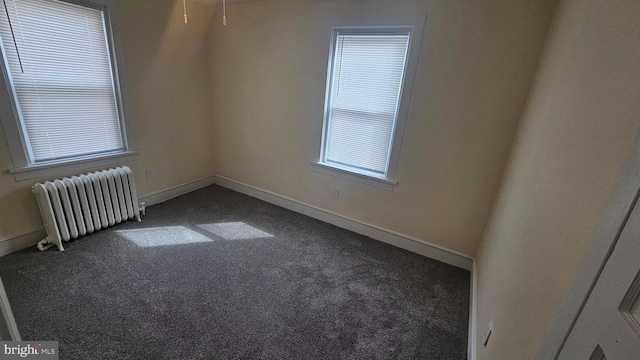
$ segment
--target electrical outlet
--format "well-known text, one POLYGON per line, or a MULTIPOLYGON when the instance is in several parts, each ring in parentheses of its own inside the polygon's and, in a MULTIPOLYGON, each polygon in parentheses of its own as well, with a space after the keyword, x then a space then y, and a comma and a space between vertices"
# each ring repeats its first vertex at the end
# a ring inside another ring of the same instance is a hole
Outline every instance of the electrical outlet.
POLYGON ((154 173, 152 169, 146 169, 146 175, 147 179, 153 179, 154 177, 154 173))
POLYGON ((483 336, 483 346, 485 346, 486 347, 490 337, 492 333, 492 324, 490 321, 489 324, 487 326, 483 336))
POLYGON ((333 191, 332 196, 335 198, 339 198, 340 194, 340 188, 334 188, 333 191))

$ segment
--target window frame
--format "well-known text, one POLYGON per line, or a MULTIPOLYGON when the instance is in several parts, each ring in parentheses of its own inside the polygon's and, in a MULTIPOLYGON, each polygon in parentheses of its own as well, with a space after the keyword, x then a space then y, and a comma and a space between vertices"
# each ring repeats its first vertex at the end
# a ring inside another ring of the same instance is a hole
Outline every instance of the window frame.
POLYGON ((59 0, 61 1, 102 10, 105 26, 105 31, 111 63, 116 101, 123 140, 123 150, 37 162, 30 162, 30 146, 24 133, 24 126, 17 103, 11 78, 6 64, 5 45, 0 40, 0 119, 13 164, 13 168, 9 168, 9 173, 13 174, 17 181, 42 177, 51 177, 62 174, 67 174, 94 167, 101 167, 136 159, 137 154, 129 91, 128 87, 117 1, 113 0, 59 0))
POLYGON ((414 79, 416 71, 426 16, 424 13, 420 15, 379 17, 339 18, 332 18, 327 21, 324 34, 326 50, 328 48, 326 75, 324 86, 322 125, 322 135, 320 141, 317 160, 313 162, 313 170, 322 173, 391 191, 397 185, 396 176, 404 132, 407 119, 414 79), (331 100, 331 93, 334 59, 337 35, 339 31, 348 33, 393 34, 402 31, 409 31, 409 42, 404 77, 401 87, 397 113, 391 143, 391 147, 388 157, 387 173, 381 176, 365 171, 357 171, 353 168, 325 162, 328 125, 329 125, 329 107, 331 100))

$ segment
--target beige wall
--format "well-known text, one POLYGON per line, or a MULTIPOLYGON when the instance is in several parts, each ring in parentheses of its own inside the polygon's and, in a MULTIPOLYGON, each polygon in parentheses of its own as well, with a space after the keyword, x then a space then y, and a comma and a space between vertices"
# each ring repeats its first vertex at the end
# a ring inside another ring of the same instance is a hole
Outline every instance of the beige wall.
MULTIPOLYGON (((485 232, 478 254, 478 338, 491 320, 495 330, 488 348, 478 348, 478 359, 531 359, 535 354, 594 231, 640 128, 640 89, 637 73, 640 63, 638 40, 640 4, 635 0, 564 0, 559 8, 534 81, 534 73, 557 0, 451 0, 351 1, 277 0, 227 4, 229 26, 222 28, 219 7, 212 22, 212 1, 189 1, 189 25, 182 24, 182 2, 171 0, 128 0, 119 2, 133 114, 140 156, 131 164, 141 196, 216 173, 360 220, 423 239, 473 256, 485 232), (314 172, 310 163, 317 159, 321 129, 327 51, 324 47, 324 18, 335 16, 402 15, 428 13, 397 176, 399 185, 391 192, 314 172), (331 198, 331 189, 341 187, 341 198, 331 198), (156 178, 148 181, 143 172, 153 168, 156 178), (511 153, 512 139, 522 118, 511 153), (489 218, 497 189, 500 193, 489 218), (511 156, 503 178, 503 169, 507 157, 511 156)), ((0 242, 43 227, 29 187, 39 179, 17 182, 7 171, 12 165, 4 135, 0 133, 0 242)))
MULTIPOLYGON (((211 114, 207 56, 207 40, 213 6, 194 2, 190 4, 189 25, 184 25, 182 18, 182 2, 171 0, 127 0, 119 2, 133 117, 140 154, 137 160, 127 164, 134 170, 139 195, 145 195, 196 179, 213 174, 211 114), (144 173, 147 168, 155 170, 155 179, 147 180, 144 173)), ((16 182, 13 176, 8 173, 8 169, 13 167, 3 132, 0 139, 0 242, 41 229, 42 223, 35 199, 29 187, 40 179, 16 182)))
POLYGON ((601 215, 613 192, 625 162, 631 155, 640 125, 640 81, 638 75, 640 64, 639 22, 640 4, 637 0, 596 1, 566 0, 560 4, 515 143, 498 199, 477 258, 478 278, 478 312, 477 333, 479 342, 487 322, 492 320, 494 332, 486 349, 479 344, 478 360, 533 359, 595 230, 601 215))
POLYGON ((556 0, 463 1, 419 0, 388 1, 384 0, 349 1, 273 0, 227 5, 228 26, 222 28, 219 7, 212 28, 211 46, 212 96, 214 127, 214 156, 216 172, 221 175, 357 219, 422 239, 471 255, 475 254, 491 209, 517 123, 520 117, 556 0), (428 13, 397 175, 398 186, 391 192, 311 171, 311 162, 318 159, 328 50, 321 45, 325 43, 324 21, 327 17, 417 14, 428 13), (331 198, 331 188, 341 188, 340 199, 331 198))

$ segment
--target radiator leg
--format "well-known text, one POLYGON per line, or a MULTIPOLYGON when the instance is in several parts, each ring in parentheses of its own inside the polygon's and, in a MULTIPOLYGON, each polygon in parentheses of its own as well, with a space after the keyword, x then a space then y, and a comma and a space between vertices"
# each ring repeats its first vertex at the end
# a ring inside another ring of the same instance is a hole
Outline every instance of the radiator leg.
POLYGON ((146 203, 144 202, 140 202, 139 213, 135 215, 138 222, 142 221, 141 220, 140 215, 140 212, 142 216, 146 215, 146 203))
POLYGON ((64 251, 64 248, 61 243, 55 243, 55 244, 57 247, 59 251, 64 251))
POLYGON ((40 251, 44 251, 54 246, 57 246, 59 251, 64 251, 63 245, 55 243, 51 243, 49 240, 49 238, 46 238, 37 243, 37 247, 40 251))

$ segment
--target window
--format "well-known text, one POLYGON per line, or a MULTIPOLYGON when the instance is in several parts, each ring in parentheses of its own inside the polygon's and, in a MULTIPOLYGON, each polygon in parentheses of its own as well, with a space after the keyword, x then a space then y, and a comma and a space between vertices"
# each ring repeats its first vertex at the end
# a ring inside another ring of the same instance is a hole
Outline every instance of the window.
POLYGON ((2 45, 2 61, 6 92, 1 94, 5 110, 1 115, 14 162, 14 167, 11 171, 18 174, 35 169, 48 168, 70 163, 87 161, 131 154, 133 138, 125 120, 127 114, 123 102, 123 78, 118 76, 118 67, 122 66, 121 57, 116 56, 113 32, 112 1, 102 0, 102 6, 56 0, 3 0, 4 4, 0 14, 0 37, 2 45))
POLYGON ((324 113, 323 134, 318 165, 324 170, 339 175, 357 176, 356 180, 388 188, 395 184, 394 178, 417 55, 423 21, 408 21, 409 25, 371 26, 333 26, 331 30, 331 40, 324 113))

